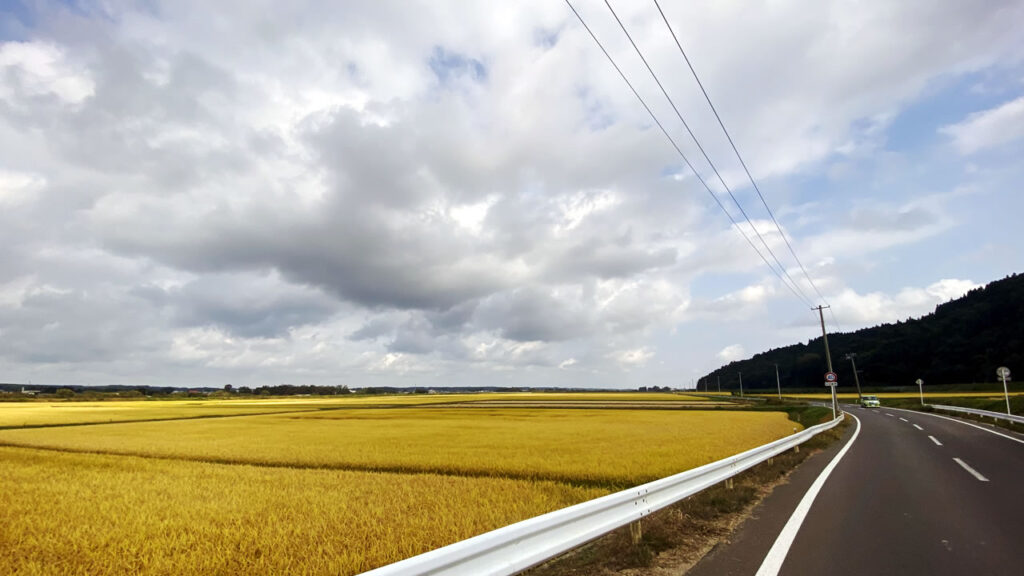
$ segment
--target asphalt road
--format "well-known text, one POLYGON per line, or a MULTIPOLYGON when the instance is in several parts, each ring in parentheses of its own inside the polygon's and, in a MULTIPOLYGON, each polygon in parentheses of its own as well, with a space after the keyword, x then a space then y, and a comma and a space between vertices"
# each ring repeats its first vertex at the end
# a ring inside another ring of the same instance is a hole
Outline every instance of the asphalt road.
MULTIPOLYGON (((916 575, 1024 575, 1024 438, 1006 432, 1006 438, 958 421, 928 414, 884 408, 868 410, 850 406, 846 409, 861 420, 860 432, 820 488, 789 546, 778 558, 776 570, 762 570, 761 574, 804 575, 887 574, 916 575)), ((854 434, 855 426, 849 427, 843 442, 809 459, 793 475, 789 483, 776 489, 754 512, 727 543, 719 546, 692 569, 691 576, 756 574, 781 532, 816 479, 854 434)))

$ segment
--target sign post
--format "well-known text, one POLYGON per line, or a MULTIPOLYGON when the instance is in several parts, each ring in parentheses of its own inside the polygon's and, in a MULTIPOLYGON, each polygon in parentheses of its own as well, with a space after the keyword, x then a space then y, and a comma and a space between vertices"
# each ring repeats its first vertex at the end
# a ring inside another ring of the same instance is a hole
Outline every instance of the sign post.
POLYGON ((1001 378, 1004 388, 1004 395, 1006 403, 1007 411, 1007 415, 1011 415, 1010 402, 1009 402, 1007 382, 1011 375, 1010 369, 1006 367, 999 367, 997 370, 997 376, 1001 378))
POLYGON ((924 405, 923 398, 923 380, 919 378, 915 382, 919 387, 920 401, 921 405, 924 405))
POLYGON ((833 421, 837 416, 837 397, 836 393, 837 381, 837 374, 830 371, 825 374, 825 385, 831 388, 831 393, 832 401, 833 421))

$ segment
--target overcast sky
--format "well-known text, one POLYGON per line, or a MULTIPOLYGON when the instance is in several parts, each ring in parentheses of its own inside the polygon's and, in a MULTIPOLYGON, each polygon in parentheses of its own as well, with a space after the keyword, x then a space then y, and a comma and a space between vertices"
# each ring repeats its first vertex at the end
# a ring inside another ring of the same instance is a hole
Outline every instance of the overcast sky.
MULTIPOLYGON (((563 1, 477 2, 79 1, 0 1, 0 382, 245 386, 270 384, 580 386, 594 387, 679 386, 725 362, 819 335, 817 316, 773 275, 681 160, 563 1)), ((776 217, 837 319, 829 328, 848 330, 920 315, 972 288, 1024 269, 1019 219, 1024 215, 1024 2, 1014 1, 741 2, 664 0, 661 4, 776 217)), ((819 302, 749 184, 652 2, 612 2, 735 195, 804 292, 819 302)), ((730 201, 601 1, 573 2, 724 203, 730 201)))

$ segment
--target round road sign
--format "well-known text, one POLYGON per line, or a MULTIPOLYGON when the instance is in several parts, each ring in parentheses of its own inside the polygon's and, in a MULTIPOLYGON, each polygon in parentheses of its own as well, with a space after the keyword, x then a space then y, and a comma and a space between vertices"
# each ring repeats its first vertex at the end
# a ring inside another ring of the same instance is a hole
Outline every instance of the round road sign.
POLYGON ((996 373, 1001 378, 1009 378, 1011 375, 1010 369, 1006 367, 998 367, 996 373))
POLYGON ((825 378, 826 382, 836 382, 837 380, 837 374, 833 372, 829 372, 825 374, 825 378))

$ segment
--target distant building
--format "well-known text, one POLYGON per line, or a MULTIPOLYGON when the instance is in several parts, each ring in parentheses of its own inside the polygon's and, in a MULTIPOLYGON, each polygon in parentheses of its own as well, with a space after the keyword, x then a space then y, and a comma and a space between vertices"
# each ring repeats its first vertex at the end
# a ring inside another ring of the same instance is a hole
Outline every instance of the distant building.
POLYGON ((30 396, 34 396, 40 393, 40 391, 38 390, 27 390, 23 387, 22 386, 21 393, 21 394, 30 396))

